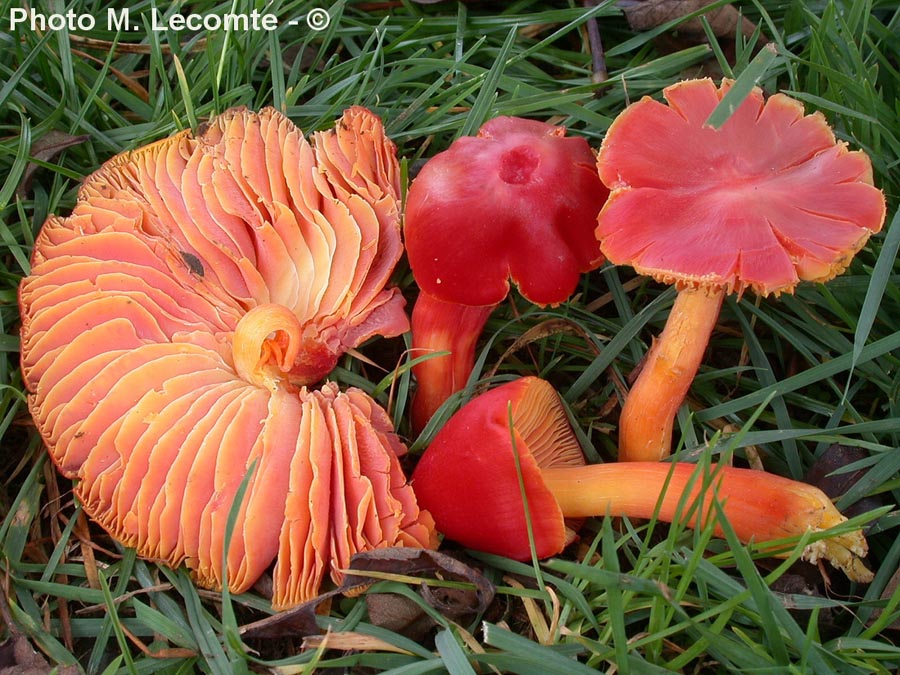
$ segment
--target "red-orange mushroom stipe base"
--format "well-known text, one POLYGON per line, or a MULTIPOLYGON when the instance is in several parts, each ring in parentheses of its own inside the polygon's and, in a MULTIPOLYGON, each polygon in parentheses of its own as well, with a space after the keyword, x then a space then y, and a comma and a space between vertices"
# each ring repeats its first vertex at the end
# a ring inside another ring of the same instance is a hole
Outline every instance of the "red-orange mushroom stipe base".
POLYGON ((340 355, 374 335, 395 336, 409 329, 400 294, 384 287, 401 253, 397 154, 375 114, 352 107, 332 130, 313 135, 311 144, 287 118, 275 111, 231 110, 211 121, 198 137, 186 132, 116 157, 86 179, 70 217, 48 219, 36 241, 31 273, 20 286, 22 363, 31 413, 59 471, 77 481, 75 490, 86 511, 119 540, 146 556, 176 566, 184 561, 202 585, 244 591, 274 562, 274 607, 287 607, 314 596, 327 574, 338 581, 353 552, 390 545, 434 546, 433 521, 419 507, 397 461, 405 449, 393 432, 387 414, 361 390, 340 391, 332 382, 319 390, 308 388, 331 371, 340 355), (240 483, 254 466, 237 519, 224 571, 222 565, 226 521, 240 483))
POLYGON ((446 350, 450 355, 431 358, 413 368, 418 383, 411 414, 414 431, 420 431, 444 401, 465 385, 472 371, 477 340, 493 309, 508 295, 511 280, 527 300, 541 306, 562 304, 574 292, 581 274, 599 266, 604 261, 593 233, 597 215, 608 193, 596 174, 595 157, 585 139, 565 136, 565 127, 514 117, 499 117, 485 123, 475 137, 460 137, 445 151, 428 160, 410 187, 404 219, 404 232, 409 262, 421 292, 412 312, 412 344, 415 357, 446 350))
MULTIPOLYGON (((728 521, 741 541, 762 544, 831 528, 846 520, 819 488, 760 471, 728 467, 715 467, 706 488, 696 465, 686 463, 634 462, 587 465, 559 398, 547 381, 527 376, 501 386, 471 400, 442 427, 416 467, 411 480, 421 505, 432 513, 439 530, 449 538, 471 548, 522 560, 530 559, 531 552, 522 493, 524 485, 536 557, 545 558, 561 552, 574 536, 564 519, 607 515, 657 519, 670 523, 686 514, 686 525, 699 528, 715 517, 711 500, 718 499, 728 521)), ((860 559, 867 554, 867 544, 860 530, 818 540, 804 548, 803 557, 813 562, 824 558, 854 580, 868 582, 873 576, 860 559)), ((714 533, 722 537, 722 529, 714 524, 714 533)))
POLYGON ((663 91, 668 105, 646 97, 629 107, 612 122, 598 155, 599 176, 612 192, 599 217, 596 233, 604 254, 612 263, 629 265, 663 283, 673 283, 680 289, 664 330, 651 348, 624 405, 619 425, 619 451, 621 460, 656 460, 669 455, 674 418, 697 372, 726 293, 750 291, 763 295, 791 292, 800 280, 824 282, 841 273, 872 233, 879 231, 885 218, 884 195, 874 187, 870 158, 836 140, 822 113, 805 115, 802 103, 779 93, 765 100, 761 90, 755 88, 719 130, 704 123, 730 87, 727 80, 718 89, 710 79, 681 81, 663 91))

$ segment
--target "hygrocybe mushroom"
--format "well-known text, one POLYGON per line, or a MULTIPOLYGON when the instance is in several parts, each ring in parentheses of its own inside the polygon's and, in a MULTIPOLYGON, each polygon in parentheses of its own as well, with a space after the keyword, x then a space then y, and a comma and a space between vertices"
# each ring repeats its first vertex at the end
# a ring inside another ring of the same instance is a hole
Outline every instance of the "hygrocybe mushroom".
MULTIPOLYGON (((495 388, 471 400, 444 425, 418 463, 411 479, 421 504, 433 514, 439 530, 450 538, 473 549, 523 560, 530 558, 532 543, 538 559, 558 554, 575 537, 565 520, 608 515, 684 522, 691 528, 713 523, 715 535, 723 536, 712 500, 719 500, 722 512, 741 541, 762 544, 835 527, 846 520, 822 491, 810 485, 760 471, 722 466, 714 468, 705 481, 697 466, 689 463, 631 462, 587 465, 558 395, 549 383, 536 377, 524 377, 495 388)), ((801 556, 810 561, 826 560, 856 581, 869 582, 874 577, 862 562, 868 546, 860 529, 817 540, 804 548, 801 556)))
POLYGON ((595 171, 593 154, 585 138, 567 136, 564 127, 516 117, 498 117, 485 123, 475 137, 460 137, 445 151, 429 159, 410 187, 405 214, 404 231, 410 267, 421 290, 412 313, 412 343, 416 357, 430 351, 448 350, 451 355, 434 357, 413 367, 419 385, 411 412, 413 429, 419 432, 450 395, 464 387, 473 369, 476 342, 493 309, 507 296, 512 281, 527 300, 541 306, 561 304, 574 292, 582 273, 596 268, 604 261, 593 233, 596 217, 608 194, 595 171))
POLYGON ((826 282, 843 271, 872 234, 881 229, 885 216, 885 197, 874 185, 869 156, 838 141, 821 113, 805 114, 802 103, 780 93, 766 99, 756 87, 719 130, 705 123, 732 85, 727 79, 718 87, 709 79, 682 81, 663 90, 668 105, 647 97, 630 106, 616 118, 605 136, 598 158, 599 176, 612 192, 598 219, 597 235, 604 255, 615 264, 628 264, 659 281, 675 284, 679 292, 663 332, 653 345, 621 412, 618 449, 622 460, 658 460, 669 455, 674 418, 696 374, 726 294, 749 289, 762 296, 792 291, 799 281, 826 282))
POLYGON ((326 573, 338 581, 353 552, 390 545, 431 546, 435 543, 430 515, 420 510, 396 459, 405 451, 383 410, 359 389, 341 393, 335 384, 309 388, 330 372, 341 355, 373 335, 395 336, 409 329, 399 290, 384 287, 402 251, 399 227, 399 169, 395 150, 377 117, 363 108, 351 108, 332 131, 314 134, 310 144, 288 119, 274 110, 231 110, 211 121, 197 138, 188 131, 114 158, 86 180, 70 217, 48 219, 35 243, 32 271, 20 286, 22 364, 32 415, 58 469, 77 482, 75 490, 87 512, 119 540, 145 556, 177 565, 185 561, 201 584, 244 591, 275 561, 273 605, 284 608, 315 595, 326 573), (253 470, 222 570, 226 521, 241 481, 253 470))

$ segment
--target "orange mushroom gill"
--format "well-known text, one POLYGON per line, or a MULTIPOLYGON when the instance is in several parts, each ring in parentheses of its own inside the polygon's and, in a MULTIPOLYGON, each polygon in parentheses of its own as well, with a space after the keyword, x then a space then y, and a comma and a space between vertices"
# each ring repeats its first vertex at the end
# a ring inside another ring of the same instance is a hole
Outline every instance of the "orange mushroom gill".
POLYGON ((36 240, 31 274, 20 285, 22 365, 31 413, 58 469, 77 482, 75 490, 86 510, 116 538, 146 557, 187 564, 201 584, 244 591, 274 564, 274 606, 283 608, 314 596, 326 575, 338 581, 353 552, 386 545, 434 546, 431 516, 419 509, 397 461, 405 449, 391 430, 387 414, 361 390, 339 391, 335 384, 310 388, 330 372, 341 355, 374 335, 395 336, 410 328, 398 289, 385 287, 402 250, 399 225, 399 169, 395 149, 375 114, 351 107, 332 130, 313 135, 311 144, 287 118, 271 108, 257 113, 233 109, 212 120, 198 137, 186 132, 114 158, 86 179, 69 218, 50 217, 36 240), (223 568, 226 521, 242 480, 254 465, 223 568))

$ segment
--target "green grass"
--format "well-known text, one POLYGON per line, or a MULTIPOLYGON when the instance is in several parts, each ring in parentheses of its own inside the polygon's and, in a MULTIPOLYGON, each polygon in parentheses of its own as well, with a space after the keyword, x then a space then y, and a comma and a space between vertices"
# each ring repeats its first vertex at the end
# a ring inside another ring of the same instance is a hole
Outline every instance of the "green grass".
MULTIPOLYGON (((54 665, 75 665, 89 673, 311 673, 314 669, 349 668, 352 672, 529 674, 605 671, 615 663, 620 672, 895 673, 900 668, 900 593, 887 585, 900 568, 899 514, 892 507, 871 526, 869 558, 876 576, 869 586, 850 586, 834 572, 828 587, 815 567, 758 558, 753 549, 680 527, 591 519, 581 531, 581 542, 564 556, 533 566, 478 553, 470 560, 497 589, 488 607, 451 616, 432 608, 407 578, 380 581, 360 598, 335 598, 319 626, 381 640, 357 650, 301 648, 301 637, 242 638, 241 627, 269 615, 268 603, 256 593, 228 597, 195 588, 184 571, 171 571, 139 559, 87 524, 63 479, 56 476, 31 424, 18 370, 17 282, 27 273, 35 234, 50 213, 68 213, 81 179, 114 154, 189 127, 231 106, 277 106, 306 131, 328 127, 347 105, 367 105, 383 118, 410 168, 497 114, 529 116, 565 124, 597 147, 606 129, 627 103, 685 76, 731 74, 743 85, 756 80, 770 91, 782 90, 823 111, 839 136, 872 156, 876 181, 888 198, 888 222, 843 275, 827 285, 802 285, 792 297, 727 301, 707 359, 682 410, 675 433, 688 456, 721 429, 742 429, 742 434, 725 434, 713 450, 733 452, 737 463, 758 449, 767 470, 797 478, 833 443, 863 448, 862 479, 840 502, 842 509, 875 497, 875 504, 895 505, 900 495, 900 4, 896 1, 753 0, 736 4, 778 48, 760 59, 754 41, 722 37, 713 45, 676 44, 665 52, 657 35, 671 35, 671 27, 635 34, 611 1, 588 12, 578 2, 327 3, 332 22, 319 32, 282 23, 277 31, 228 34, 152 33, 147 28, 119 35, 106 30, 9 33, 10 10, 22 3, 0 0, 0 561, 9 634, 24 634, 54 665), (430 617, 435 627, 420 637, 379 624, 367 613, 366 599, 377 591, 430 617), (610 79, 592 84, 584 22, 598 18, 610 79), (51 130, 87 139, 57 152, 37 152, 51 130), (30 163, 36 167, 27 189, 18 189, 30 163)), ((674 297, 671 291, 610 266, 585 276, 578 296, 556 309, 537 310, 514 295, 489 321, 478 371, 485 375, 524 331, 553 318, 578 329, 554 332, 503 358, 497 379, 535 373, 548 378, 566 398, 588 453, 595 461, 614 459, 617 406, 609 404, 657 332, 674 297)), ((388 404, 401 434, 409 434, 407 365, 394 374, 347 359, 335 373, 342 382, 365 387, 388 404)), ((275 0, 266 8, 281 18, 304 16, 313 3, 275 0)), ((392 372, 403 341, 366 350, 392 372)), ((194 12, 231 12, 232 3, 205 0, 187 4, 194 12)), ((106 2, 74 0, 76 12, 105 18, 106 2)), ((395 278, 412 298, 415 291, 404 263, 395 278)), ((149 16, 151 3, 133 0, 132 16, 149 16)), ((421 439, 407 438, 416 452, 428 442, 430 428, 421 439)))

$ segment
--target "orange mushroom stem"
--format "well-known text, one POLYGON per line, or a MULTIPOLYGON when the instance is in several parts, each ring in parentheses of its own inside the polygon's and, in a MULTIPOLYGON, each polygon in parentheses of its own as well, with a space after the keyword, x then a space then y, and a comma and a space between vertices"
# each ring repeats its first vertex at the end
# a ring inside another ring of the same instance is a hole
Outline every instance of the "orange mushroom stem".
POLYGON ((599 176, 611 193, 599 216, 596 232, 603 253, 613 264, 628 265, 662 283, 674 283, 680 293, 662 336, 652 347, 638 379, 625 402, 620 421, 619 460, 658 460, 670 454, 673 420, 696 373, 726 293, 751 290, 760 295, 791 293, 799 281, 825 282, 842 272, 871 234, 881 229, 886 213, 884 194, 873 186, 872 164, 864 152, 852 151, 836 140, 822 113, 805 114, 802 103, 779 93, 766 100, 758 87, 752 91, 719 129, 705 123, 732 85, 727 79, 718 87, 709 79, 682 81, 664 90, 665 103, 646 97, 624 110, 609 128, 598 155, 599 176))
POLYGON ((411 319, 413 356, 434 355, 414 367, 420 387, 412 403, 411 415, 417 429, 421 430, 436 411, 451 395, 464 387, 473 369, 477 342, 487 321, 496 305, 476 306, 446 302, 422 290, 413 309, 411 319))
MULTIPOLYGON (((708 483, 693 463, 622 462, 584 466, 579 468, 543 469, 540 476, 556 500, 564 517, 573 518, 603 515, 636 518, 656 518, 662 522, 673 523, 685 516, 685 524, 692 528, 704 527, 714 517, 713 500, 719 500, 726 518, 740 541, 761 543, 801 536, 808 530, 816 532, 833 528, 846 520, 822 491, 811 485, 761 471, 723 466, 713 467, 708 483)), ((870 582, 872 575, 859 560, 867 554, 866 544, 859 530, 819 540, 809 545, 802 556, 809 561, 828 560, 854 580, 870 582)), ((714 535, 724 537, 721 525, 714 525, 714 535)))
POLYGON ((284 306, 275 304, 264 304, 253 308, 238 321, 233 338, 233 356, 237 373, 245 380, 274 391, 283 379, 284 374, 289 373, 299 352, 302 328, 295 314, 284 306))
MULTIPOLYGON (((496 388, 472 400, 445 424, 421 459, 411 479, 420 505, 430 511, 440 532, 468 547, 517 559, 529 559, 532 549, 540 559, 559 553, 574 538, 566 519, 596 516, 655 517, 664 522, 679 521, 692 528, 713 524, 715 535, 722 536, 723 530, 715 521, 714 499, 722 504, 722 513, 741 541, 762 544, 831 528, 846 520, 822 491, 810 485, 760 471, 717 465, 705 476, 697 465, 685 463, 636 462, 587 465, 558 395, 546 381, 528 376, 496 388)), ((820 539, 806 546, 801 555, 809 561, 827 560, 857 581, 869 582, 873 576, 861 561, 868 549, 861 531, 855 530, 820 539)), ((768 547, 772 555, 785 555, 783 547, 768 547)))
POLYGON ((665 458, 671 445, 675 417, 701 364, 725 296, 724 291, 688 289, 677 295, 663 331, 655 341, 646 356, 640 374, 629 392, 622 409, 619 427, 619 455, 621 462, 629 459, 650 461, 665 458))

